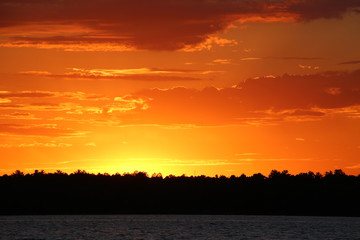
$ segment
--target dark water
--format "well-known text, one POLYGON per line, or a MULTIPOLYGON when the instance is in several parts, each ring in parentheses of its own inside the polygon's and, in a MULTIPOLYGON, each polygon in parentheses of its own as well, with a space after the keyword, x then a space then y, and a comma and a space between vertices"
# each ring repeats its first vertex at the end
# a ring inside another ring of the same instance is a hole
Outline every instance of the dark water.
POLYGON ((99 215, 55 216, 49 215, 47 216, 0 216, 0 240, 38 240, 42 239, 51 240, 106 240, 139 239, 262 239, 270 240, 293 239, 360 239, 360 218, 326 217, 269 216, 242 216, 200 215, 99 215))

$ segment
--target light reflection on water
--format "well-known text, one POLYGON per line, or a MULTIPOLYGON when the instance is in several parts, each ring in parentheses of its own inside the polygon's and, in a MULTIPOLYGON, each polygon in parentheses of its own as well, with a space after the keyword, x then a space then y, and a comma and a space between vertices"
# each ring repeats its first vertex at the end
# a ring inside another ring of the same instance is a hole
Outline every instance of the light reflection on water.
POLYGON ((360 239, 360 218, 332 217, 274 216, 216 215, 73 215, 47 215, 45 216, 0 216, 0 240, 99 240, 146 239, 262 239, 266 240, 297 239, 352 239, 360 239))

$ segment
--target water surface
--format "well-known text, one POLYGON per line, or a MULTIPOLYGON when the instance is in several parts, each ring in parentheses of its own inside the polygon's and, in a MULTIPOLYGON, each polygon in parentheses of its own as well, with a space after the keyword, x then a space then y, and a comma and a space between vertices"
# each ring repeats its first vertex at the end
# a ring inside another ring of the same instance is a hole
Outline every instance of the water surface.
POLYGON ((290 216, 251 216, 241 215, 237 216, 229 215, 120 215, 48 215, 44 216, 0 216, 0 240, 104 240, 141 239, 260 239, 268 240, 295 239, 337 239, 348 240, 360 239, 360 218, 340 217, 312 217, 290 216))

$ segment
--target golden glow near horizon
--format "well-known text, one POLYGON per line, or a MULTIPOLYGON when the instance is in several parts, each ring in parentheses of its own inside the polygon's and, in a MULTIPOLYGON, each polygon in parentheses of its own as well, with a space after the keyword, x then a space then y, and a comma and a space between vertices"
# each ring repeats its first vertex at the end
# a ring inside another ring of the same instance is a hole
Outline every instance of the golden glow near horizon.
POLYGON ((242 1, 199 1, 181 0, 169 1, 111 1, 89 0, 24 2, 15 0, 5 0, 0 3, 0 8, 5 14, 0 15, 0 54, 2 61, 0 72, 0 174, 9 174, 18 169, 25 172, 42 169, 49 173, 58 170, 69 172, 81 169, 91 172, 123 173, 136 171, 181 175, 234 175, 259 173, 267 174, 273 169, 287 169, 291 173, 340 169, 350 174, 360 174, 360 33, 358 29, 360 22, 360 2, 328 0, 325 7, 324 1, 267 1, 259 0, 252 4, 242 1))

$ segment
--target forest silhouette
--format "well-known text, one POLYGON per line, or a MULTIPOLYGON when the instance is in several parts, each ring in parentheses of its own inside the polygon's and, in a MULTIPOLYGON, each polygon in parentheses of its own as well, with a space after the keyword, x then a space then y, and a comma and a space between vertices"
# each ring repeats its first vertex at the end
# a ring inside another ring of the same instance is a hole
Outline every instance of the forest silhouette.
POLYGON ((229 177, 221 176, 210 177, 206 176, 175 176, 171 175, 164 177, 160 174, 154 174, 150 176, 145 172, 137 171, 133 173, 115 174, 95 174, 80 170, 70 174, 59 171, 52 173, 46 173, 42 170, 37 170, 31 174, 25 174, 17 169, 13 174, 0 176, 0 214, 250 214, 297 215, 360 216, 360 176, 347 175, 339 169, 323 174, 311 172, 292 175, 286 170, 282 171, 272 170, 268 176, 258 173, 251 176, 242 175, 238 176, 233 175, 229 177))

